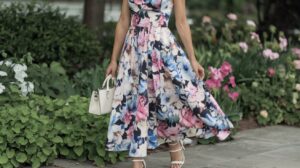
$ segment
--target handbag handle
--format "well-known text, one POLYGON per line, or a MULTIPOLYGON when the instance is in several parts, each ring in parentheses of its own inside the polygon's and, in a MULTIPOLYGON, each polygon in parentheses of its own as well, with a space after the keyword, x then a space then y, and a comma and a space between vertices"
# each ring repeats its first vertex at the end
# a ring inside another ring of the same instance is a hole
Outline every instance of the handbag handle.
POLYGON ((102 85, 102 87, 103 89, 106 83, 107 87, 106 90, 109 90, 109 83, 112 78, 115 85, 116 81, 114 80, 117 80, 113 77, 112 76, 110 73, 105 79, 102 85))

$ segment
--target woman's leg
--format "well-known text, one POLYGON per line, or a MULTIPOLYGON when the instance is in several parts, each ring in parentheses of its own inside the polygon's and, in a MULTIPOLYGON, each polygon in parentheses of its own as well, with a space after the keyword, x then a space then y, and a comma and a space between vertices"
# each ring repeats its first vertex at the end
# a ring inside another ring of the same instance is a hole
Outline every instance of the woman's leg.
POLYGON ((146 165, 143 164, 143 159, 144 161, 145 157, 131 157, 131 159, 133 163, 132 164, 132 168, 145 168, 146 165))
MULTIPOLYGON (((184 157, 182 151, 183 149, 181 145, 180 146, 180 142, 176 141, 168 143, 169 149, 171 151, 176 151, 174 152, 170 152, 170 155, 171 161, 182 161, 184 157)), ((181 167, 180 164, 175 164, 171 165, 171 168, 179 168, 181 167)))

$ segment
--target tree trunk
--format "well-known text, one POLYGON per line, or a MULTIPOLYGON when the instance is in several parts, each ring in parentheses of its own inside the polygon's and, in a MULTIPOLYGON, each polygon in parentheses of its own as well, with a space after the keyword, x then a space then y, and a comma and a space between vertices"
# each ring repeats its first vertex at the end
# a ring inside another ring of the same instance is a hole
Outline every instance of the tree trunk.
POLYGON ((104 23, 104 19, 105 3, 106 0, 85 0, 84 7, 84 14, 83 23, 89 28, 93 30, 97 30, 101 24, 102 25, 104 23))

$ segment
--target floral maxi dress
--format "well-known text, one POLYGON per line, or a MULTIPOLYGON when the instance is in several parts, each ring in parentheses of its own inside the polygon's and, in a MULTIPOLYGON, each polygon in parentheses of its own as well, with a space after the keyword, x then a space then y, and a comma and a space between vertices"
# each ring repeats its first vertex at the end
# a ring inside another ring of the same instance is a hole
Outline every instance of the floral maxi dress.
POLYGON ((109 151, 123 151, 128 150, 131 157, 143 157, 147 156, 147 149, 154 149, 162 143, 178 140, 188 137, 195 136, 201 138, 208 138, 216 135, 220 140, 224 140, 230 133, 230 129, 235 127, 224 113, 208 90, 203 80, 198 79, 190 64, 188 57, 168 27, 168 24, 173 7, 173 0, 128 0, 131 13, 131 23, 125 38, 119 61, 118 72, 116 76, 116 83, 114 97, 105 147, 109 151))

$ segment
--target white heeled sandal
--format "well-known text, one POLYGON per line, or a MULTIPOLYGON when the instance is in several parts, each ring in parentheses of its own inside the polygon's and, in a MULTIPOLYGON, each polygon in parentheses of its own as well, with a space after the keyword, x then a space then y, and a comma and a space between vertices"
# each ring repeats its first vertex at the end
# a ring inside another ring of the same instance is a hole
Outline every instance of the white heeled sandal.
POLYGON ((142 161, 143 167, 144 168, 146 168, 146 163, 144 159, 134 159, 131 161, 135 162, 136 161, 140 161, 138 162, 142 161))
MULTIPOLYGON (((183 150, 185 150, 185 148, 183 144, 183 141, 181 140, 180 139, 179 143, 181 147, 178 149, 173 150, 169 150, 169 152, 173 153, 171 152, 176 152, 181 151, 182 153, 182 160, 180 161, 171 161, 171 165, 175 165, 173 164, 178 165, 179 165, 180 168, 182 167, 185 161, 185 158, 183 150)), ((169 143, 169 145, 174 145, 178 144, 178 142, 176 143, 169 143)))

